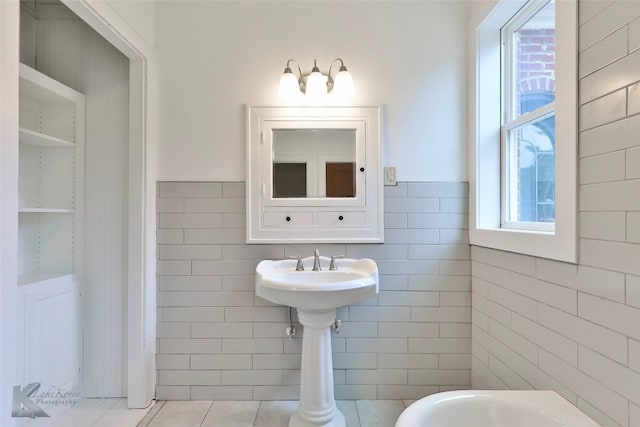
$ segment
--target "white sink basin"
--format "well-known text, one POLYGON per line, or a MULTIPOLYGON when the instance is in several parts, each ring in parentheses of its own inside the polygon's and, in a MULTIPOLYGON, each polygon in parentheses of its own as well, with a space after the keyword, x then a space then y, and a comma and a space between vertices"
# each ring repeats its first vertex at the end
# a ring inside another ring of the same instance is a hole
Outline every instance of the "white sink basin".
POLYGON ((337 270, 333 271, 329 270, 330 258, 320 256, 321 271, 312 271, 313 257, 303 258, 304 271, 296 271, 297 260, 293 259, 260 262, 256 269, 256 295, 271 302, 289 306, 304 310, 320 310, 333 309, 365 299, 378 294, 378 269, 376 263, 370 259, 336 259, 337 270))
POLYGON ((330 258, 319 256, 321 271, 313 271, 314 257, 309 257, 302 260, 304 271, 296 271, 298 260, 292 259, 260 262, 256 269, 256 295, 271 302, 297 308, 298 319, 304 328, 302 347, 300 397, 298 409, 289 420, 289 427, 346 427, 345 417, 336 406, 333 387, 333 375, 330 326, 335 323, 336 309, 378 294, 378 269, 376 263, 370 259, 340 259, 336 260, 337 270, 329 270, 330 258))

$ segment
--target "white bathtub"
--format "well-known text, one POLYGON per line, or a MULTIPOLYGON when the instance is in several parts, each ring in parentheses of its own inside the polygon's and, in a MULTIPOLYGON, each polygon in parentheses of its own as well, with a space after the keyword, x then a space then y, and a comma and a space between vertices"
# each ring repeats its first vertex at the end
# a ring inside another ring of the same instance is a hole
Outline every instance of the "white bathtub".
POLYGON ((600 426, 554 391, 488 391, 462 390, 460 391, 442 392, 422 398, 405 409, 396 422, 395 427, 598 427, 600 426))

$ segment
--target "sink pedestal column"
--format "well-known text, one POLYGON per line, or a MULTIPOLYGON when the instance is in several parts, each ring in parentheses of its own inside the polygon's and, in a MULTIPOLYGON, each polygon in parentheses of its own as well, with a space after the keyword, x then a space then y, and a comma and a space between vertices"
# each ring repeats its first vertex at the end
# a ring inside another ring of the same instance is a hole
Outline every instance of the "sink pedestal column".
POLYGON ((336 309, 320 311, 305 311, 298 309, 298 319, 304 327, 302 351, 300 397, 298 410, 291 417, 289 421, 289 427, 346 427, 346 422, 343 414, 337 409, 334 397, 333 370, 330 327, 335 322, 336 309))

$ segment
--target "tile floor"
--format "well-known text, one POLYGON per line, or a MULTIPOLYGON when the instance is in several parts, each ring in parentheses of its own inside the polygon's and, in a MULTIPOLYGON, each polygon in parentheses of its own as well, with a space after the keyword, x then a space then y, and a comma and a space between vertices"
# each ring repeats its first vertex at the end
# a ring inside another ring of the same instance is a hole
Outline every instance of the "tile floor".
MULTIPOLYGON (((199 426, 214 427, 287 427, 289 416, 297 409, 297 401, 158 401, 136 427, 195 427, 199 426)), ((337 402, 337 406, 343 413, 347 421, 347 427, 393 427, 400 413, 413 401, 391 400, 349 400, 337 402)))
POLYGON ((151 409, 127 409, 127 398, 98 398, 94 399, 80 399, 70 406, 44 407, 49 417, 32 419, 26 418, 16 419, 16 426, 21 427, 135 427, 151 409))

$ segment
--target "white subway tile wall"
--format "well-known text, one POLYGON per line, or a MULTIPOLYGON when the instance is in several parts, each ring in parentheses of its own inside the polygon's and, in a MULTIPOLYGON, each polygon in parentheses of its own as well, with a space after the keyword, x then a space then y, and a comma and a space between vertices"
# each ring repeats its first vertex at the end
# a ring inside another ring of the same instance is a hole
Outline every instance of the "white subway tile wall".
POLYGON ((554 389, 604 426, 640 427, 640 244, 640 118, 638 82, 640 71, 640 1, 582 1, 580 5, 580 89, 581 121, 579 166, 580 176, 580 201, 579 264, 575 265, 472 246, 472 383, 474 388, 554 389))
POLYGON ((385 244, 245 245, 245 184, 232 182, 160 182, 158 188, 158 230, 157 361, 158 377, 157 398, 171 400, 276 400, 297 399, 299 395, 300 358, 302 329, 294 312, 293 318, 298 334, 289 340, 284 333, 289 321, 289 309, 270 303, 254 296, 254 271, 259 260, 284 258, 295 255, 310 256, 316 246, 322 255, 340 255, 372 258, 379 264, 380 292, 378 296, 338 311, 342 324, 339 335, 333 334, 334 378, 337 399, 416 399, 435 392, 470 387, 471 353, 471 266, 468 236, 468 184, 446 182, 402 183, 385 189, 385 244))

